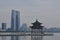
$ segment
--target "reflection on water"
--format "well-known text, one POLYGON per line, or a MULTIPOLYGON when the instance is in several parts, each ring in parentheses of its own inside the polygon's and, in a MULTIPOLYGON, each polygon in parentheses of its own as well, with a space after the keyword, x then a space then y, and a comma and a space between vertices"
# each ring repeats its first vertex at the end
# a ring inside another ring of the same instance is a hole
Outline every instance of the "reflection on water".
POLYGON ((11 40, 19 40, 19 36, 11 36, 11 40))
MULTIPOLYGON (((49 37, 44 36, 43 39, 44 40, 60 40, 60 33, 56 34, 53 35, 55 36, 47 36, 49 37)), ((31 40, 31 37, 29 36, 23 36, 19 37, 19 40, 31 40)), ((9 36, 2 36, 1 35, 0 40, 11 40, 11 37, 9 36)))
POLYGON ((6 40, 6 36, 2 36, 2 40, 6 40))
POLYGON ((60 40, 60 33, 55 33, 54 36, 52 36, 44 37, 44 40, 60 40))

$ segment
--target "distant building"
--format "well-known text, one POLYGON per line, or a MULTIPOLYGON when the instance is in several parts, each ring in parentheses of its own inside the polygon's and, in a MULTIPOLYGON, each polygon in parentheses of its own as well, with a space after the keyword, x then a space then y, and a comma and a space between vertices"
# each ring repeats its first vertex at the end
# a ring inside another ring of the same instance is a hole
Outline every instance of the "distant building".
POLYGON ((2 30, 6 30, 6 23, 2 23, 2 30))
POLYGON ((5 31, 13 31, 11 30, 13 29, 9 28, 5 31))
POLYGON ((13 31, 19 31, 20 23, 20 12, 15 10, 12 10, 11 21, 11 27, 13 31))
POLYGON ((56 33, 60 33, 60 28, 48 28, 47 31, 48 32, 56 33))
MULTIPOLYGON (((0 30, 1 31, 6 31, 6 23, 2 23, 2 30, 0 30)), ((2 36, 2 40, 6 40, 6 37, 4 36, 2 36)))
POLYGON ((26 23, 22 24, 22 27, 20 29, 20 31, 26 32, 28 28, 27 29, 27 24, 26 23))

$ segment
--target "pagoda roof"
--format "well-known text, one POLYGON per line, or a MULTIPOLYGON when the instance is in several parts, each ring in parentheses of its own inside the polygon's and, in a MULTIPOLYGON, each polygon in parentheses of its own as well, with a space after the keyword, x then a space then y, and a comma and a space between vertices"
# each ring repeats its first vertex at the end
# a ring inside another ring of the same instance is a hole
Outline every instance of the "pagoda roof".
POLYGON ((40 23, 37 19, 33 24, 32 22, 33 26, 30 26, 30 28, 35 29, 41 29, 45 26, 40 25, 43 23, 40 23))
POLYGON ((33 23, 31 24, 43 24, 41 23, 36 19, 37 20, 33 23))

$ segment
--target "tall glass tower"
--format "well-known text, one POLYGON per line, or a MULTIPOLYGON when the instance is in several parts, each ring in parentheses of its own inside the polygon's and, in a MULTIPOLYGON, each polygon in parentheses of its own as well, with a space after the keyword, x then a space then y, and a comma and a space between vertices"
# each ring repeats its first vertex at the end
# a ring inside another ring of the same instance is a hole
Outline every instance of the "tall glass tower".
POLYGON ((12 10, 11 21, 11 27, 12 31, 19 31, 20 23, 20 12, 15 10, 12 10))
MULTIPOLYGON (((11 21, 11 27, 12 31, 14 31, 18 32, 19 31, 20 23, 20 12, 15 10, 12 10, 11 21)), ((19 36, 11 36, 11 40, 19 40, 19 36)))
POLYGON ((6 30, 6 23, 2 23, 2 30, 6 30))
MULTIPOLYGON (((2 30, 5 31, 6 31, 6 23, 4 21, 2 24, 2 30)), ((6 40, 6 36, 2 36, 2 40, 6 40)))

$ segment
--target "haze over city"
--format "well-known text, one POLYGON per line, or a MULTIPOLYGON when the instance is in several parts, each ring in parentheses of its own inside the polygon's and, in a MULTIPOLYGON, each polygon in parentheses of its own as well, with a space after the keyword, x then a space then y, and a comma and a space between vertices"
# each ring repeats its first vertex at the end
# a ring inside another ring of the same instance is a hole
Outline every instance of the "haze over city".
POLYGON ((20 22, 21 24, 26 23, 28 24, 28 27, 31 23, 32 22, 36 21, 34 20, 37 19, 42 23, 44 23, 42 24, 46 27, 60 27, 60 10, 59 12, 60 8, 60 0, 0 0, 0 27, 2 22, 7 22, 7 27, 10 27, 11 17, 11 10, 14 10, 12 9, 20 11, 20 22))

